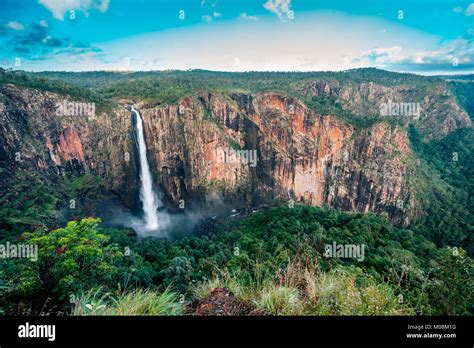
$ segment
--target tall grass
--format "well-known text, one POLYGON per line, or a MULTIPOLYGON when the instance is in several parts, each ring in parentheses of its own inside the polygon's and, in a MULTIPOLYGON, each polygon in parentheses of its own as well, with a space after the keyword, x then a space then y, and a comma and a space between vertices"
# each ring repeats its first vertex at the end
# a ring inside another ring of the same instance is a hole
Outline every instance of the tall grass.
POLYGON ((168 288, 161 293, 150 289, 145 290, 141 289, 122 293, 114 297, 110 293, 102 294, 100 289, 95 289, 83 294, 75 306, 72 314, 80 316, 94 315, 115 316, 126 316, 155 315, 161 316, 172 315, 180 315, 183 311, 183 307, 180 303, 178 296, 168 288))
POLYGON ((253 301, 257 308, 262 310, 268 314, 273 315, 304 315, 304 306, 301 300, 298 289, 281 286, 277 286, 271 285, 256 294, 256 298, 253 301))
POLYGON ((354 267, 348 268, 337 268, 328 272, 317 275, 307 273, 305 290, 306 298, 305 308, 309 314, 314 315, 392 315, 415 314, 411 309, 398 302, 398 298, 387 284, 383 283, 376 283, 371 277, 354 267))
POLYGON ((231 274, 227 271, 221 271, 218 276, 198 285, 195 289, 194 293, 197 298, 206 298, 214 288, 219 287, 227 288, 243 301, 252 306, 259 313, 270 315, 402 315, 414 314, 414 311, 403 304, 398 302, 398 298, 390 286, 384 283, 379 283, 359 268, 353 267, 341 267, 325 272, 320 271, 317 259, 310 259, 298 256, 289 262, 285 270, 280 270, 275 274, 259 272, 259 267, 255 268, 254 275, 244 272, 231 274))

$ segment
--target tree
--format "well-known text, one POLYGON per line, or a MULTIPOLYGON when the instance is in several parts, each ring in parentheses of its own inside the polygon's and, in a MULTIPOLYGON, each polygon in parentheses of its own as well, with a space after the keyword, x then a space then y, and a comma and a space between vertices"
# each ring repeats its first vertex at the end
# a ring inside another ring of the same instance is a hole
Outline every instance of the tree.
POLYGON ((472 303, 474 303, 472 274, 474 265, 472 260, 463 249, 454 247, 443 248, 437 260, 436 276, 428 290, 434 299, 436 314, 449 315, 470 315, 472 303))
POLYGON ((66 301, 72 296, 77 296, 78 292, 87 290, 94 286, 100 285, 104 286, 115 285, 118 278, 118 269, 124 256, 116 244, 107 244, 109 237, 97 232, 97 225, 101 219, 86 218, 79 222, 75 221, 68 222, 66 227, 47 232, 44 228, 31 233, 24 233, 22 237, 25 244, 38 246, 38 257, 36 262, 28 260, 18 263, 18 283, 17 290, 22 294, 29 296, 41 294, 45 297, 53 297, 60 302, 66 301))

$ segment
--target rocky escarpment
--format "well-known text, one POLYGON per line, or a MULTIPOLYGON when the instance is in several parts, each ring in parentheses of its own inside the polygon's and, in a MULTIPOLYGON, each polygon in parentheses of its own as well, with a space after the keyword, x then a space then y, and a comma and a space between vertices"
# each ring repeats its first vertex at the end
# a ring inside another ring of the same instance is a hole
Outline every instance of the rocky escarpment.
MULTIPOLYGON (((130 206, 136 204, 136 193, 137 187, 136 166, 133 154, 132 137, 129 131, 131 123, 130 113, 123 109, 116 109, 89 115, 71 115, 58 110, 58 105, 73 101, 69 98, 52 93, 16 87, 8 84, 0 87, 0 96, 3 110, 0 114, 0 157, 2 182, 6 185, 19 174, 24 178, 37 174, 47 179, 66 177, 77 177, 86 173, 96 174, 101 177, 108 190, 117 194, 123 202, 130 206)), ((85 101, 75 101, 80 104, 85 101)), ((2 191, 9 188, 4 186, 2 191)))
MULTIPOLYGON (((276 93, 202 93, 182 99, 174 105, 164 105, 133 100, 118 102, 116 107, 85 116, 62 115, 56 106, 72 99, 52 93, 5 85, 0 88, 1 101, 4 106, 0 113, 0 159, 4 165, 3 178, 14 177, 16 173, 37 173, 52 179, 66 175, 77 177, 87 173, 97 174, 102 178, 104 187, 117 194, 125 205, 132 207, 137 205, 138 192, 136 154, 132 133, 132 116, 125 106, 133 102, 143 117, 149 159, 155 178, 155 184, 161 188, 169 205, 176 207, 183 199, 188 205, 205 204, 217 199, 228 201, 235 205, 256 206, 280 199, 314 205, 328 205, 342 210, 381 213, 392 221, 407 224, 417 216, 416 192, 408 182, 415 160, 404 128, 380 122, 363 129, 357 129, 333 115, 322 115, 308 107, 298 99, 276 93)), ((360 85, 358 94, 353 90, 324 85, 306 86, 312 94, 345 100, 352 109, 369 110, 375 106, 381 87, 360 85)), ((463 112, 450 101, 445 104, 447 119, 464 124, 463 112)), ((453 129, 437 122, 438 114, 433 111, 435 121, 430 120, 430 127, 438 124, 442 133, 453 129)))
POLYGON ((161 175, 162 184, 171 201, 188 200, 204 200, 212 195, 239 200, 248 205, 256 205, 278 198, 316 205, 329 205, 343 210, 367 212, 372 211, 384 214, 394 220, 408 222, 413 215, 414 194, 403 178, 409 172, 406 163, 411 155, 406 133, 402 129, 381 123, 360 132, 333 116, 320 116, 296 99, 273 93, 255 95, 235 94, 231 95, 205 94, 182 100, 179 105, 159 107, 140 106, 147 132, 147 139, 154 164, 161 175), (254 150, 258 159, 253 167, 248 161, 225 161, 224 153, 232 152, 232 148, 246 151, 243 156, 254 150))
POLYGON ((467 113, 461 109, 445 82, 415 85, 405 84, 387 86, 373 82, 355 83, 348 81, 344 83, 334 80, 314 80, 298 87, 297 91, 303 95, 314 98, 322 98, 332 100, 338 104, 344 109, 358 116, 375 116, 388 119, 396 119, 405 125, 414 124, 428 139, 439 138, 457 129, 471 126, 471 122, 467 113), (382 111, 384 105, 390 103, 399 105, 403 110, 403 105, 412 104, 418 104, 420 111, 415 113, 404 113, 400 111, 390 115, 383 115, 382 111))

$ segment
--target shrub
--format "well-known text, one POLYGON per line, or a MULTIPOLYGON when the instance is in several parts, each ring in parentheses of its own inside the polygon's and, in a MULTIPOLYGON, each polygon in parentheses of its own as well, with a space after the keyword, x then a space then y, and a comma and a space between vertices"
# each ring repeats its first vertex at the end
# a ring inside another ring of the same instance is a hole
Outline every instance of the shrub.
POLYGON ((36 232, 23 234, 23 244, 38 245, 38 258, 36 262, 26 260, 18 262, 15 269, 18 274, 17 292, 26 296, 35 297, 48 296, 60 302, 65 302, 72 295, 98 285, 116 285, 119 278, 118 270, 123 258, 123 254, 115 244, 107 244, 108 236, 98 233, 96 229, 99 219, 86 218, 79 222, 69 221, 66 227, 48 232, 44 229, 37 230, 36 232))

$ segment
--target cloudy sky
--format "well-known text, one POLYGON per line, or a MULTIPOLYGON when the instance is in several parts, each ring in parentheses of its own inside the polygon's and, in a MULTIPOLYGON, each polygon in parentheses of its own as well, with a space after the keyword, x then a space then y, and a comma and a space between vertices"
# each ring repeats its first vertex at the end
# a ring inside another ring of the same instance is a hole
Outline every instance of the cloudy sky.
POLYGON ((0 67, 38 71, 45 70, 126 70, 201 69, 233 71, 266 70, 292 71, 337 70, 371 66, 389 70, 430 74, 474 73, 474 2, 449 0, 209 0, 0 0, 0 67))

